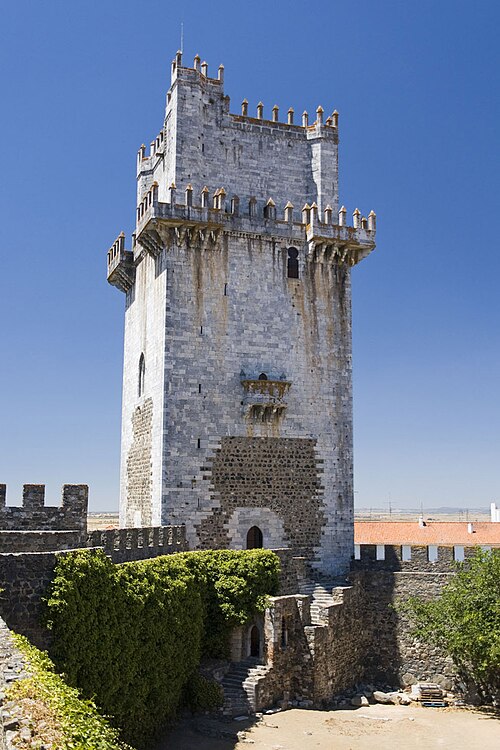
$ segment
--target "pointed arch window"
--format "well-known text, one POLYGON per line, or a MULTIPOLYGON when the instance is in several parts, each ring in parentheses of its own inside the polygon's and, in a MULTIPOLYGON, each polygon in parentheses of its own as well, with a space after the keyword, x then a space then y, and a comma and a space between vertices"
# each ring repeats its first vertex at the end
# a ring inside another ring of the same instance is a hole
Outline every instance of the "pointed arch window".
POLYGON ((297 248, 293 247, 289 247, 287 253, 288 253, 287 260, 287 278, 298 279, 299 277, 299 265, 298 256, 299 254, 297 248))
POLYGON ((261 530, 258 526, 254 526, 249 529, 247 534, 247 538, 246 543, 247 549, 255 549, 263 547, 263 534, 261 530))
POLYGON ((138 397, 142 396, 144 392, 145 378, 145 358, 143 353, 141 353, 139 361, 138 384, 138 397))

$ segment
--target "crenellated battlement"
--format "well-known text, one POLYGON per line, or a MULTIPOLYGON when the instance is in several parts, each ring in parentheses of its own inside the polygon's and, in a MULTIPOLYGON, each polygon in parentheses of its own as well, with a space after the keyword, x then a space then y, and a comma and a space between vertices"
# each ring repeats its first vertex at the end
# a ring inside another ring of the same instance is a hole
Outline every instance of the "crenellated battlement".
POLYGON ((220 184, 225 183, 229 195, 237 193, 244 204, 253 195, 271 195, 278 205, 283 205, 289 200, 297 205, 299 201, 317 204, 322 211, 328 204, 338 211, 338 148, 339 114, 336 109, 327 117, 322 105, 317 107, 314 118, 305 110, 300 121, 296 122, 294 109, 290 106, 282 117, 277 103, 268 111, 260 100, 250 112, 248 100, 243 99, 240 113, 230 113, 230 99, 224 92, 224 66, 219 66, 216 77, 209 76, 207 63, 196 54, 191 68, 182 64, 182 54, 178 52, 172 63, 171 85, 167 93, 164 125, 150 145, 149 154, 142 143, 137 155, 138 199, 139 206, 153 183, 157 181, 159 201, 170 202, 170 186, 191 183, 195 194, 199 194, 208 176, 220 176, 220 184), (287 196, 284 191, 287 184, 291 189, 287 196))
MULTIPOLYGON (((453 572, 455 564, 473 556, 478 549, 478 545, 417 545, 381 545, 361 544, 355 546, 355 552, 352 566, 354 570, 375 569, 408 572, 453 572)), ((491 549, 493 547, 485 545, 483 548, 491 549)))
MULTIPOLYGON (((328 204, 321 214, 316 203, 305 203, 299 215, 289 200, 279 213, 273 197, 258 201, 253 195, 245 206, 238 195, 229 196, 224 187, 218 187, 213 192, 205 185, 196 200, 191 182, 184 189, 184 203, 178 202, 176 185, 172 183, 169 189, 169 202, 159 202, 159 185, 154 182, 138 205, 137 213, 136 243, 134 249, 134 256, 137 262, 147 251, 156 257, 164 248, 176 244, 205 249, 216 246, 218 238, 222 232, 236 232, 250 236, 267 235, 293 243, 307 243, 307 259, 319 262, 328 262, 336 259, 353 266, 368 255, 375 246, 376 216, 372 210, 366 219, 357 208, 353 213, 352 227, 347 225, 347 210, 343 205, 338 213, 338 222, 334 223, 333 208, 328 204)), ((114 250, 116 256, 122 251, 114 250)))
POLYGON ((85 534, 87 527, 88 485, 63 485, 62 492, 62 502, 60 506, 45 506, 45 485, 37 484, 24 484, 23 490, 22 506, 6 506, 6 484, 0 484, 0 529, 9 531, 44 530, 77 530, 85 534))
POLYGON ((86 546, 91 548, 100 547, 112 558, 113 562, 118 563, 141 559, 147 559, 158 556, 188 550, 184 525, 174 525, 171 526, 109 529, 92 531, 87 535, 86 546))

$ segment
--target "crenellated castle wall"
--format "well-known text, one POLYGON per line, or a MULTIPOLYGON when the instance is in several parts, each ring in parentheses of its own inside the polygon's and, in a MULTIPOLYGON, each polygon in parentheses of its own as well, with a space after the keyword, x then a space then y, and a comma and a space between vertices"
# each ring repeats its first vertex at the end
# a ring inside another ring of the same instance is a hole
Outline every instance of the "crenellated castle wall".
POLYGON ((24 484, 23 489, 22 506, 6 506, 6 484, 0 484, 0 530, 10 531, 27 530, 70 530, 84 534, 87 529, 88 485, 64 485, 62 489, 62 500, 60 506, 45 506, 45 486, 40 484, 24 484))

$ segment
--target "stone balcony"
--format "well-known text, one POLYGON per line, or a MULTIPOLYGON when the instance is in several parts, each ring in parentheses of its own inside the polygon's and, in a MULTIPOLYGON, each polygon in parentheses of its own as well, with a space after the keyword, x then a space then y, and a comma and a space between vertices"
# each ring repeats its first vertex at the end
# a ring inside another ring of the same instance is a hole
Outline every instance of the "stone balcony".
POLYGON ((292 384, 291 381, 283 380, 265 379, 261 378, 257 379, 248 379, 246 378, 241 380, 244 391, 243 404, 245 415, 255 421, 262 421, 267 422, 272 421, 283 416, 287 408, 286 397, 292 384))
POLYGON ((109 283, 124 292, 128 292, 135 280, 135 271, 133 253, 125 249, 125 234, 122 232, 115 241, 107 254, 107 279, 109 283))

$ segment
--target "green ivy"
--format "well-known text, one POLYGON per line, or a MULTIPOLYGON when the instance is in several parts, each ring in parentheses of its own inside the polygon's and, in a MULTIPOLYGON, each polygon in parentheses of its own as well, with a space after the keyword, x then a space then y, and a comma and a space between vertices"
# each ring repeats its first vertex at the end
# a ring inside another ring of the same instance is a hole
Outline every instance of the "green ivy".
MULTIPOLYGON (((98 711, 94 703, 89 700, 83 700, 76 689, 68 686, 59 675, 55 673, 53 664, 46 654, 33 647, 23 636, 13 635, 16 645, 25 657, 29 672, 29 676, 13 683, 7 688, 8 698, 17 701, 25 699, 37 702, 39 719, 44 722, 40 731, 58 739, 57 747, 61 750, 133 750, 119 740, 119 734, 98 711)), ((43 746, 35 734, 31 741, 33 748, 43 746)), ((37 722, 32 719, 33 729, 37 731, 37 722)))
MULTIPOLYGON (((80 688, 85 696, 93 697, 103 713, 113 716, 127 741, 140 746, 176 714, 189 682, 194 679, 201 657, 227 656, 229 631, 264 609, 267 596, 278 590, 279 559, 269 550, 230 551, 222 550, 181 553, 137 562, 115 565, 100 551, 79 551, 59 557, 47 601, 47 623, 53 634, 53 653, 57 666, 63 669, 69 683, 80 688)), ((207 700, 214 702, 215 694, 207 700)))

